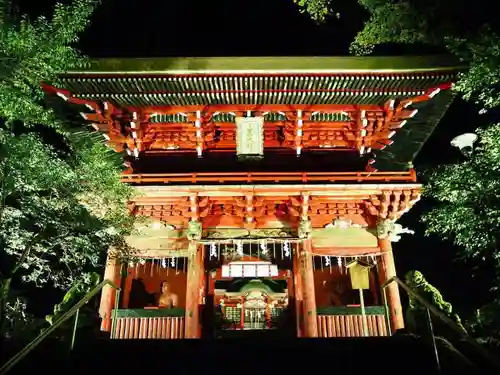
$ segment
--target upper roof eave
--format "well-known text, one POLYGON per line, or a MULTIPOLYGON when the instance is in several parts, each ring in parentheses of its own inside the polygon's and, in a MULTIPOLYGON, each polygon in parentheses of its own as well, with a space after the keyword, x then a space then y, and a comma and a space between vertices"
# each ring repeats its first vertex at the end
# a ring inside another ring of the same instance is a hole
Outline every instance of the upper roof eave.
POLYGON ((113 58, 92 60, 90 66, 86 69, 67 71, 67 75, 123 75, 194 74, 257 74, 274 73, 291 74, 324 73, 336 74, 341 73, 411 73, 441 71, 457 71, 465 67, 449 56, 435 55, 433 56, 421 56, 347 57, 321 57, 317 56, 307 57, 189 57, 167 58, 113 58))

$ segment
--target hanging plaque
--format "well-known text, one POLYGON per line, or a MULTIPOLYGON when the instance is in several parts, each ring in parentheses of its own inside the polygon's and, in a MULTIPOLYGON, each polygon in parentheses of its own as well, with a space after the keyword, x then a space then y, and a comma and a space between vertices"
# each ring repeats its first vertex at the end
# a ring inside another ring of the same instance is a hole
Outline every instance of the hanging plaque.
POLYGON ((243 277, 249 278, 248 277, 252 278, 257 276, 257 266, 254 264, 243 265, 243 277))
POLYGON ((277 265, 270 265, 270 275, 271 277, 275 277, 279 276, 279 271, 277 265))
POLYGON ((358 260, 354 260, 345 266, 349 271, 351 281, 351 285, 353 289, 370 289, 369 278, 369 271, 372 265, 362 261, 358 260))
POLYGON ((279 275, 279 273, 277 265, 274 265, 267 262, 260 262, 256 263, 252 262, 235 262, 226 265, 222 265, 222 277, 241 277, 245 278, 266 277, 275 277, 279 275))
POLYGON ((222 277, 228 277, 232 276, 230 274, 230 266, 228 265, 222 265, 222 269, 221 274, 222 272, 222 277))
POLYGON ((267 277, 271 276, 270 273, 270 266, 267 264, 263 264, 265 265, 257 265, 257 277, 267 277))
POLYGON ((264 153, 264 117, 236 117, 236 142, 237 154, 239 158, 262 158, 264 153))
POLYGON ((243 266, 241 265, 230 265, 230 277, 238 278, 243 277, 244 277, 243 270, 243 266))

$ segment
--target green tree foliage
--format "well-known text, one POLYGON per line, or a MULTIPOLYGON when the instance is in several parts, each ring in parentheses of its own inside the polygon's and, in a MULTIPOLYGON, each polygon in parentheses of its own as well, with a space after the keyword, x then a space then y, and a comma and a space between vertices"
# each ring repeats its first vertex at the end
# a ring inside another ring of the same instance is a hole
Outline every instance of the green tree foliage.
POLYGON ((500 124, 495 124, 484 130, 480 129, 477 132, 479 136, 478 145, 471 156, 461 163, 441 166, 429 174, 429 181, 425 187, 424 192, 426 196, 439 202, 436 208, 425 214, 423 219, 427 226, 427 234, 437 234, 452 241, 464 249, 466 255, 470 257, 491 257, 500 268, 500 254, 498 250, 500 235, 500 124))
POLYGON ((8 10, 11 2, 0 0, 0 323, 4 329, 6 321, 12 324, 27 316, 19 309, 25 305, 11 299, 13 285, 23 283, 67 289, 76 283, 80 285, 91 284, 93 272, 102 264, 105 253, 111 246, 124 255, 130 251, 124 239, 133 230, 134 220, 128 213, 127 204, 134 192, 131 187, 120 182, 121 160, 101 142, 94 142, 96 134, 80 129, 77 133, 44 104, 40 82, 57 83, 58 74, 73 68, 84 66, 88 61, 72 46, 78 39, 78 33, 84 30, 97 0, 72 0, 69 5, 56 4, 51 22, 42 17, 32 22, 24 15, 18 20, 12 18, 8 10))
POLYGON ((0 136, 0 245, 3 253, 1 271, 2 301, 7 301, 11 281, 16 278, 41 286, 47 284, 66 289, 81 279, 91 281, 91 274, 102 262, 105 251, 112 246, 124 252, 128 250, 123 237, 132 231, 133 219, 128 213, 127 204, 133 193, 132 189, 119 181, 121 169, 110 161, 109 150, 100 144, 86 144, 70 155, 61 156, 49 145, 45 144, 39 136, 33 133, 18 135, 2 130, 0 136))
POLYGON ((426 234, 434 234, 442 238, 452 241, 461 247, 464 256, 468 258, 486 261, 493 264, 498 272, 497 284, 493 290, 497 299, 500 285, 500 255, 499 251, 500 227, 500 124, 496 124, 477 131, 479 137, 478 144, 472 155, 466 160, 460 163, 451 165, 444 165, 429 173, 429 180, 424 190, 424 196, 437 202, 436 207, 422 217, 427 227, 426 234))
MULTIPOLYGON (((454 312, 451 304, 444 299, 440 291, 426 280, 422 273, 413 269, 405 275, 405 283, 421 297, 432 305, 447 317, 454 321, 458 328, 467 333, 458 315, 454 312)), ((417 333, 428 326, 426 308, 424 305, 411 295, 409 295, 409 300, 407 314, 410 329, 417 333)))
POLYGON ((23 298, 17 297, 13 297, 6 303, 6 316, 7 322, 4 334, 5 338, 10 339, 15 339, 20 340, 31 337, 41 326, 41 321, 28 312, 27 305, 27 301, 23 298))
MULTIPOLYGON (((500 37, 495 4, 482 0, 461 4, 451 0, 349 0, 358 3, 370 15, 351 45, 351 52, 360 55, 371 53, 378 44, 424 44, 441 47, 454 55, 467 66, 453 87, 465 100, 474 102, 481 113, 500 106, 500 37)), ((432 172, 423 196, 435 200, 439 204, 422 218, 427 226, 427 233, 452 241, 462 249, 462 256, 472 259, 481 259, 494 263, 499 272, 493 302, 478 311, 478 327, 490 326, 490 332, 499 332, 500 321, 491 317, 498 316, 500 297, 498 293, 500 285, 500 255, 498 248, 500 237, 500 133, 500 124, 495 124, 484 130, 479 130, 479 146, 470 159, 455 165, 445 165, 432 172)), ((315 19, 319 21, 325 20, 320 15, 339 4, 341 0, 303 0, 298 4, 315 19)))
POLYGON ((21 121, 27 124, 37 124, 41 123, 54 126, 59 123, 54 113, 43 105, 43 92, 39 82, 57 83, 57 73, 87 65, 88 61, 73 46, 78 40, 78 36, 88 25, 90 16, 98 3, 98 0, 72 0, 70 5, 56 4, 51 21, 41 16, 32 22, 23 14, 18 20, 12 13, 12 0, 0 0, 0 117, 6 121, 21 121))
MULTIPOLYGON (((500 36, 494 28, 497 24, 495 4, 481 0, 457 6, 456 1, 448 0, 342 0, 359 3, 360 11, 365 10, 370 15, 363 27, 356 36, 351 46, 351 52, 358 55, 370 54, 377 45, 393 43, 406 44, 426 44, 445 48, 470 68, 462 74, 454 87, 465 99, 474 101, 486 109, 500 105, 500 96, 498 90, 500 79, 500 36)), ((332 9, 339 5, 341 0, 293 0, 316 21, 324 21, 332 9)))
POLYGON ((318 22, 324 22, 330 13, 330 8, 329 10, 331 0, 292 0, 300 7, 301 13, 306 13, 310 15, 312 19, 318 22))
POLYGON ((91 144, 78 150, 76 154, 65 158, 60 157, 53 148, 46 144, 36 134, 10 135, 5 131, 0 131, 1 152, 0 163, 0 200, 0 232, 4 251, 16 260, 7 273, 21 273, 24 281, 42 285, 49 282, 58 287, 67 287, 83 274, 87 265, 95 266, 99 263, 102 250, 110 246, 121 246, 122 229, 128 230, 131 224, 126 205, 132 194, 130 187, 119 182, 120 169, 109 161, 108 150, 101 144, 91 144), (58 262, 61 267, 53 267, 58 262))

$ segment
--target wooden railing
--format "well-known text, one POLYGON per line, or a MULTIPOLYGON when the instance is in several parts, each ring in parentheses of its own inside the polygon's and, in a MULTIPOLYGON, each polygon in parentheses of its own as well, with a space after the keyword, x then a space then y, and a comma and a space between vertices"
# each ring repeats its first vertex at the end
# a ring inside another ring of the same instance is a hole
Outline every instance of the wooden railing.
MULTIPOLYGON (((338 337, 363 337, 363 318, 360 307, 327 307, 325 308, 318 308, 318 314, 317 318, 318 326, 318 336, 323 338, 338 337)), ((371 337, 376 336, 388 336, 388 329, 384 312, 384 307, 378 306, 369 306, 365 308, 368 335, 371 337)))
POLYGON ((126 318, 117 318, 116 327, 116 335, 112 338, 119 339, 180 339, 184 338, 184 317, 167 317, 145 318, 138 318, 128 317, 126 318))
POLYGON ((180 339, 184 338, 184 309, 118 309, 116 312, 116 320, 114 332, 112 334, 112 339, 180 339))
POLYGON ((193 184, 205 182, 216 183, 278 183, 289 182, 302 183, 323 182, 327 183, 338 182, 365 182, 369 181, 392 182, 416 182, 416 174, 414 170, 398 172, 257 172, 247 173, 243 172, 211 173, 181 173, 159 174, 123 174, 121 181, 128 183, 160 183, 164 184, 175 183, 191 183, 193 184))
MULTIPOLYGON (((65 322, 73 316, 77 317, 79 310, 106 286, 112 287, 117 293, 115 300, 115 312, 117 309, 120 292, 120 288, 114 284, 111 280, 106 279, 96 286, 84 296, 81 300, 76 303, 67 311, 54 321, 53 324, 41 332, 38 336, 19 352, 0 367, 0 375, 3 375, 10 371, 14 366, 35 348, 45 339, 65 322)), ((71 349, 73 349, 75 338, 76 330, 78 323, 78 319, 75 319, 74 328, 71 343, 71 349)))
POLYGON ((384 303, 386 304, 385 310, 387 311, 388 309, 386 293, 386 289, 390 284, 395 283, 423 306, 427 309, 428 322, 431 339, 436 358, 436 365, 440 371, 440 360, 437 346, 433 331, 432 322, 430 314, 431 313, 452 329, 461 340, 465 341, 475 350, 477 354, 481 356, 484 361, 492 365, 495 369, 496 373, 500 373, 500 362, 496 356, 492 353, 491 353, 474 338, 470 336, 466 330, 462 327, 461 327, 431 303, 425 299, 415 290, 411 288, 396 276, 393 276, 382 285, 381 288, 383 292, 384 303))
MULTIPOLYGON (((318 336, 323 338, 338 337, 363 337, 363 330, 362 315, 335 315, 333 316, 318 316, 318 336)), ((387 336, 387 329, 384 315, 367 315, 366 317, 369 336, 387 336)))

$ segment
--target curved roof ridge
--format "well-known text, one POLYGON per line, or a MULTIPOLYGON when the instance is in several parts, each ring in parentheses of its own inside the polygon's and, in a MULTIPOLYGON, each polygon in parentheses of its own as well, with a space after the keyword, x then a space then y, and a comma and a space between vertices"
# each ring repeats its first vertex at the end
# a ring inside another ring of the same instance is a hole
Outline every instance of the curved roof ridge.
POLYGON ((90 65, 87 69, 73 70, 66 73, 72 75, 112 75, 191 74, 227 74, 289 73, 352 73, 409 73, 460 70, 465 67, 450 56, 433 55, 431 56, 385 56, 381 57, 369 56, 364 57, 346 56, 327 57, 323 56, 297 57, 187 57, 165 58, 109 58, 92 60, 90 65))

